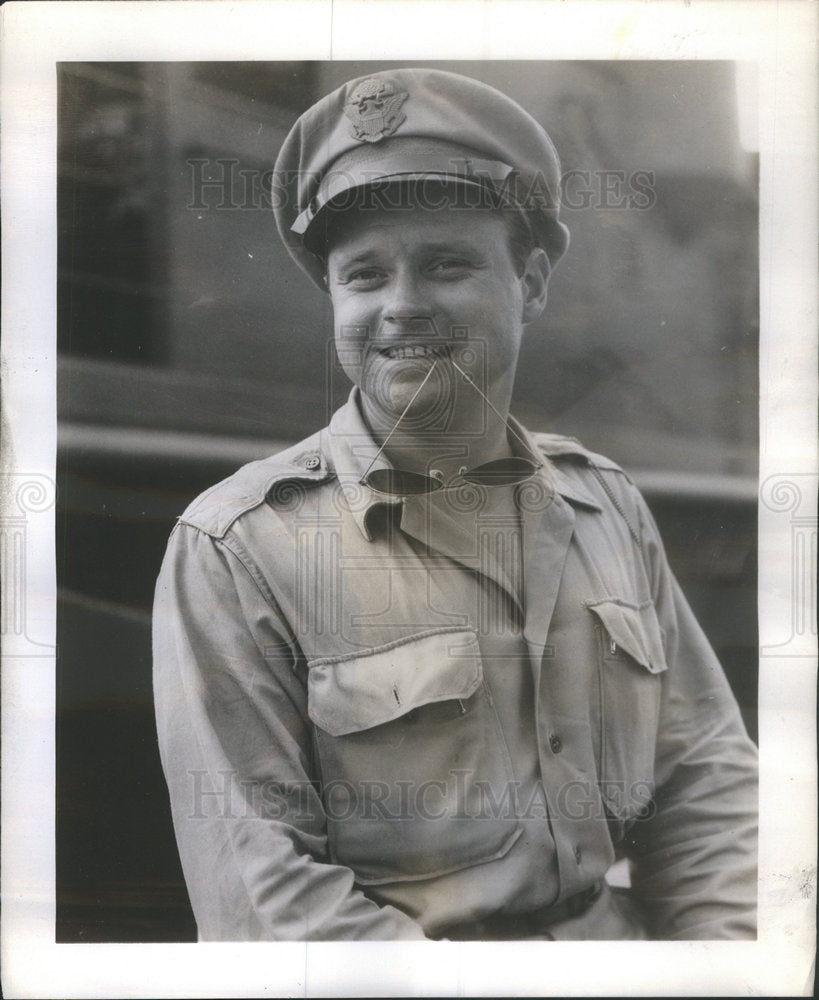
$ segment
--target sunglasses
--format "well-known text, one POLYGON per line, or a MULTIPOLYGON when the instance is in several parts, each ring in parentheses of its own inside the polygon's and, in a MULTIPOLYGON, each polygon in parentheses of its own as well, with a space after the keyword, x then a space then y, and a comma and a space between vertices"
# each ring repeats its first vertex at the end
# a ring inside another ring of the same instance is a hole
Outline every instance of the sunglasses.
POLYGON ((507 428, 536 460, 519 457, 504 458, 484 463, 472 469, 462 467, 457 474, 449 483, 445 483, 443 474, 434 470, 429 475, 393 468, 371 469, 377 460, 434 371, 439 359, 434 359, 432 365, 387 436, 359 482, 379 494, 400 497, 429 494, 444 489, 452 489, 467 484, 493 487, 515 485, 530 479, 543 465, 534 454, 527 443, 463 369, 450 357, 450 363, 482 398, 505 424, 507 428))

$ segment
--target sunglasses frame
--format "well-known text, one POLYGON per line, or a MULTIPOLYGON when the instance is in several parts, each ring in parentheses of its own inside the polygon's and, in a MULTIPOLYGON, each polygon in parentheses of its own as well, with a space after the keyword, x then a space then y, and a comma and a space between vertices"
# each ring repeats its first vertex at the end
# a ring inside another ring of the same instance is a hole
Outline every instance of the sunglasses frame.
POLYGON ((407 496, 426 495, 444 490, 458 489, 464 484, 474 485, 488 488, 503 486, 517 485, 532 478, 543 466, 521 456, 493 461, 469 470, 462 470, 446 485, 442 479, 432 475, 426 475, 405 470, 388 468, 374 470, 366 474, 359 482, 380 495, 403 497, 407 496), (421 488, 405 489, 392 488, 376 485, 374 479, 382 473, 387 477, 408 477, 410 481, 416 480, 421 488), (489 471, 488 467, 500 465, 502 463, 516 463, 523 466, 515 474, 489 471), (483 478, 482 470, 486 470, 486 478, 483 478))

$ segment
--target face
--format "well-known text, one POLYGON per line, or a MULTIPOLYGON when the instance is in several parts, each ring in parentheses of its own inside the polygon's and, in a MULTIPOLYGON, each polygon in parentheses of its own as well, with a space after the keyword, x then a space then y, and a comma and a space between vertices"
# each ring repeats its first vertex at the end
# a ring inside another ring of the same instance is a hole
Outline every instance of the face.
MULTIPOLYGON (((435 370, 413 404, 413 411, 434 408, 435 399, 450 397, 452 387, 465 382, 452 365, 455 360, 497 404, 508 405, 524 325, 539 316, 545 304, 548 263, 542 250, 534 250, 521 274, 517 272, 510 252, 506 224, 498 214, 480 209, 441 211, 379 208, 350 215, 332 241, 328 257, 328 288, 333 303, 336 345, 342 367, 361 391, 366 413, 397 417, 409 403, 434 364, 435 370)), ((476 412, 484 405, 479 395, 472 390, 476 412)))

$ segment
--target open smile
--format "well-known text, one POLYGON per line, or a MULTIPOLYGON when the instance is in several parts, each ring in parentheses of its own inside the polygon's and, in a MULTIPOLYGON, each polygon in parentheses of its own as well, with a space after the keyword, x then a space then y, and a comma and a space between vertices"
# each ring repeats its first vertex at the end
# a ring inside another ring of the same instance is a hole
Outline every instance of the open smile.
POLYGON ((449 349, 445 345, 407 344, 395 344, 380 350, 381 354, 389 359, 398 360, 429 357, 436 358, 448 355, 449 349))

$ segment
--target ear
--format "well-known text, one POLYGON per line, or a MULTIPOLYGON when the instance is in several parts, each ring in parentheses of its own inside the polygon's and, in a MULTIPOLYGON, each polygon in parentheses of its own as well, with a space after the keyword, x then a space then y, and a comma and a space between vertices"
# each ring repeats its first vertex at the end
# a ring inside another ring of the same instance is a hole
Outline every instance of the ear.
POLYGON ((547 253, 540 247, 536 247, 530 253, 520 278, 523 295, 522 321, 524 325, 531 323, 538 319, 544 311, 547 299, 548 282, 550 277, 551 267, 547 253))

